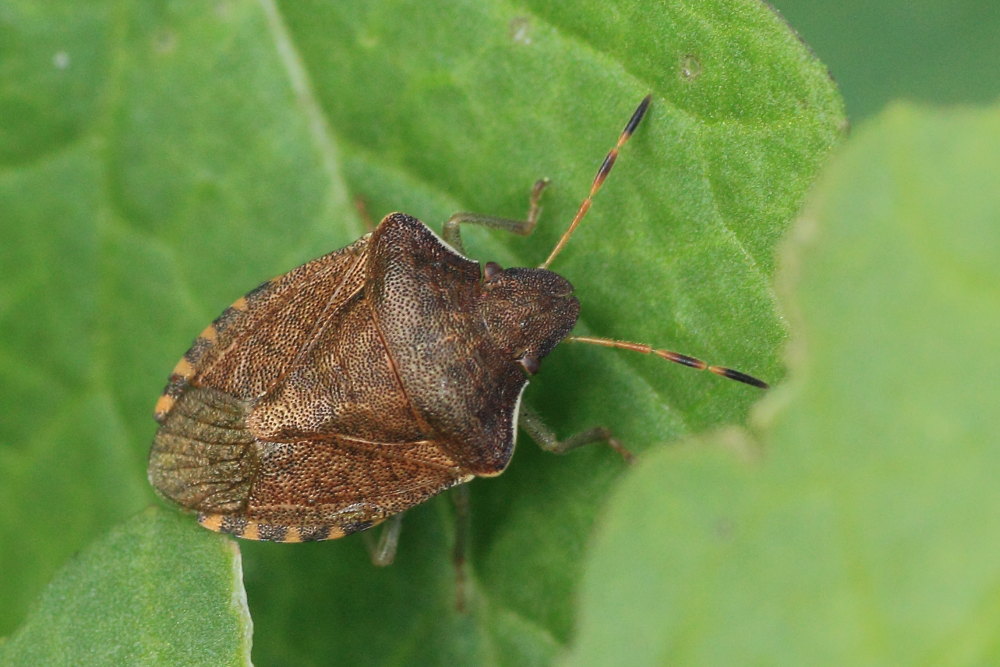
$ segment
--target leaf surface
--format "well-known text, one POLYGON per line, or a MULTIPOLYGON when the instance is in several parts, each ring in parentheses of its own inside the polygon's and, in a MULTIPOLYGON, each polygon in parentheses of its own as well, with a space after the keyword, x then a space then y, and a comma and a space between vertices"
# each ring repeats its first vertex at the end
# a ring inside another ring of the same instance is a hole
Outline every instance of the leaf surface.
POLYGON ((788 354, 789 378, 756 411, 755 438, 737 430, 702 436, 682 446, 653 452, 615 494, 586 568, 574 664, 607 664, 627 650, 631 664, 994 664, 1000 657, 997 641, 1000 511, 994 473, 1000 468, 996 439, 1000 426, 996 333, 1000 328, 1000 192, 993 185, 1000 153, 1000 108, 936 110, 898 105, 859 128, 816 188, 785 252, 784 304, 796 323, 788 354))
POLYGON ((0 662, 6 665, 79 664, 249 665, 252 627, 243 586, 240 552, 231 540, 207 533, 176 513, 152 507, 110 531, 68 562, 47 586, 21 628, 0 647, 0 662))

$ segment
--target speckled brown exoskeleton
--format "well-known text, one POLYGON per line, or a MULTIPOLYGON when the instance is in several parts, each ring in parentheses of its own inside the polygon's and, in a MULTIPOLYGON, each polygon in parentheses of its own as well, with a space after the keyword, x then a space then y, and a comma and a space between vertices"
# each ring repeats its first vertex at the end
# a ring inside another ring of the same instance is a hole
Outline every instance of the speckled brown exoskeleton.
MULTIPOLYGON (((174 369, 154 411, 159 426, 149 458, 149 480, 162 496, 195 513, 203 527, 249 539, 294 542, 337 538, 373 526, 449 488, 503 472, 511 458, 519 425, 546 449, 560 453, 593 441, 606 441, 628 458, 628 452, 602 427, 560 440, 520 403, 522 392, 544 357, 561 341, 572 340, 640 351, 757 386, 767 386, 753 376, 645 345, 605 339, 568 337, 580 310, 569 281, 547 269, 577 226, 650 103, 649 96, 638 107, 598 171, 590 191, 564 235, 540 268, 502 268, 492 261, 482 265, 464 256, 459 225, 471 222, 526 235, 535 227, 544 180, 534 186, 527 221, 460 213, 445 222, 442 240, 420 221, 402 213, 392 213, 358 241, 268 281, 237 300, 201 333, 174 369)), ((375 560, 390 562, 399 526, 398 519, 386 530, 375 560)))

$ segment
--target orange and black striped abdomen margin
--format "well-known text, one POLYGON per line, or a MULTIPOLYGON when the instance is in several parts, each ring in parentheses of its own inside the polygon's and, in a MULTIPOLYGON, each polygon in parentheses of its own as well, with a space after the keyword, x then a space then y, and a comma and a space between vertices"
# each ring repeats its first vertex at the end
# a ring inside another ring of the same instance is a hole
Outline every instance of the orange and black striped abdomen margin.
POLYGON ((370 528, 382 521, 360 521, 345 525, 288 526, 259 522, 248 518, 230 515, 199 513, 197 519, 202 526, 216 532, 224 533, 245 539, 264 541, 294 543, 335 539, 370 528))
POLYGON ((265 282, 238 299, 202 332, 175 367, 154 409, 154 417, 162 424, 178 399, 189 386, 208 386, 247 401, 261 396, 308 343, 320 314, 327 308, 335 308, 350 297, 363 283, 363 258, 368 239, 364 237, 352 245, 319 258, 265 282))
POLYGON ((154 410, 154 417, 159 423, 163 423, 176 401, 192 382, 205 362, 212 356, 221 336, 247 311, 250 301, 258 294, 267 288, 274 281, 266 281, 245 296, 239 298, 207 327, 199 335, 175 366, 163 391, 157 401, 154 410))

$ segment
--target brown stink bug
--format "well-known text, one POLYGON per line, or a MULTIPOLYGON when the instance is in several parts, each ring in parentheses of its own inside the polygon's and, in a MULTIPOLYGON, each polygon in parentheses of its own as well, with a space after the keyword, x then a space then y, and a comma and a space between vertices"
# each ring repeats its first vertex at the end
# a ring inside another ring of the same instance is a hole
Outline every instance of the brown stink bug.
MULTIPOLYGON (((580 310, 570 282, 547 269, 578 225, 650 103, 644 98, 604 161, 571 224, 540 268, 502 268, 492 261, 483 265, 462 255, 461 223, 475 223, 526 235, 534 229, 544 180, 534 187, 527 221, 460 213, 445 222, 442 240, 420 221, 402 213, 392 213, 358 241, 266 282, 236 301, 201 333, 174 369, 154 411, 159 427, 149 457, 149 480, 161 495, 196 514, 203 527, 249 539, 294 542, 337 538, 378 524, 457 484, 502 473, 511 459, 518 425, 548 450, 560 453, 593 441, 606 441, 629 456, 605 428, 597 428, 561 441, 521 404, 521 394, 543 358, 561 341, 571 340, 640 351, 760 387, 767 386, 750 375, 649 346, 606 339, 568 337, 580 310)), ((386 531, 379 560, 390 561, 399 521, 386 531)))

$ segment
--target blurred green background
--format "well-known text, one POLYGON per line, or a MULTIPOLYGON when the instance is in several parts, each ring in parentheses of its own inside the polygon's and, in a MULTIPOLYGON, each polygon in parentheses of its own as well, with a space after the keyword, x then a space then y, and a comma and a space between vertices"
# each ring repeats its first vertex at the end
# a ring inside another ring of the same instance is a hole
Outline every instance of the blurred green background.
POLYGON ((894 0, 827 2, 820 0, 780 0, 772 3, 830 70, 845 99, 849 119, 855 123, 879 111, 891 100, 900 99, 938 103, 991 102, 1000 94, 1000 4, 992 0, 957 0, 950 2, 931 0, 900 1, 894 0))

